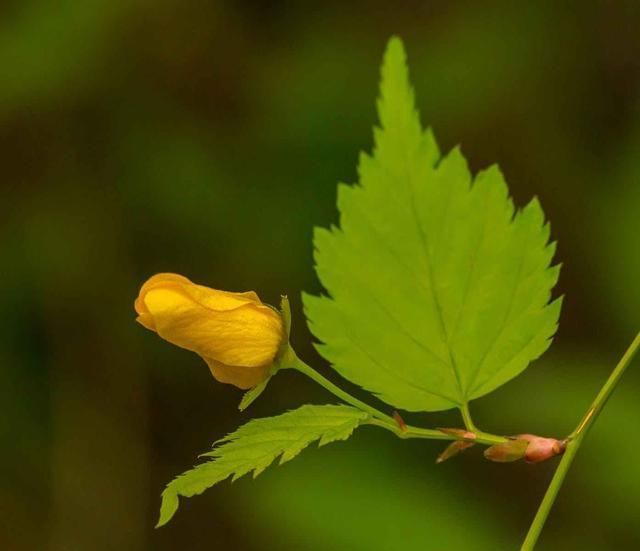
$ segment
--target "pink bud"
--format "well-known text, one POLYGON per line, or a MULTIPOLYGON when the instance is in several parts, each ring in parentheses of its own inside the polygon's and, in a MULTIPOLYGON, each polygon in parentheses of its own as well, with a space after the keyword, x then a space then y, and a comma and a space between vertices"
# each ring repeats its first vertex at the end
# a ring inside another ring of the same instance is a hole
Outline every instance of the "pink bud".
POLYGON ((517 439, 526 441, 529 443, 526 449, 525 460, 529 463, 537 463, 551 458, 564 452, 566 445, 565 443, 554 438, 547 438, 529 434, 521 434, 516 437, 517 439))

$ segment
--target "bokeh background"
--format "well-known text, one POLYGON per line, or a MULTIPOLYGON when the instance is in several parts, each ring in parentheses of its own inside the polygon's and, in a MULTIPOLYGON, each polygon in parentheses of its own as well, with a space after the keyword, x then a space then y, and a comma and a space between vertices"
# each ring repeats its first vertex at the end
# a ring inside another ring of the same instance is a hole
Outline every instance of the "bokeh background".
MULTIPOLYGON (((300 354, 337 382, 339 378, 315 353, 300 310, 300 291, 320 291, 312 266, 311 227, 336 222, 335 183, 354 180, 358 150, 370 148, 380 57, 390 34, 404 37, 424 123, 432 125, 445 151, 460 142, 474 170, 499 161, 519 206, 538 194, 550 220, 563 270, 557 293, 567 293, 559 332, 551 351, 512 383, 473 404, 476 420, 484 429, 505 434, 524 431, 563 436, 573 427, 640 326, 640 5, 636 2, 288 2, 168 0, 4 0, 0 8, 0 548, 9 551, 265 550, 286 551, 506 550, 518 548, 555 465, 489 464, 476 449, 438 467, 433 463, 443 444, 425 441, 401 441, 374 428, 362 428, 347 442, 307 451, 291 463, 186 500, 170 525, 154 531, 163 484, 196 462, 196 455, 252 416, 273 415, 299 405, 335 401, 322 389, 295 373, 281 373, 258 402, 242 415, 236 410, 241 391, 215 382, 200 358, 167 344, 135 323, 132 303, 140 284, 155 271, 176 271, 209 286, 232 290, 256 289, 269 303, 288 293, 294 308, 293 341, 300 354)), ((629 372, 579 454, 542 537, 540 550, 631 550, 639 548, 640 468, 638 439, 640 364, 629 372)), ((406 416, 427 426, 458 425, 455 413, 406 416)))

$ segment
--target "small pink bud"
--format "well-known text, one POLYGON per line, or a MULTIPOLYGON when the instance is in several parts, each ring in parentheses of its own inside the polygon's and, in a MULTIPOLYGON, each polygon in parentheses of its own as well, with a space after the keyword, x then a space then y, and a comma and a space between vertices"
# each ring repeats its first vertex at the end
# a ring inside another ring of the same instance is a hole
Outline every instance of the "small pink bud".
POLYGON ((528 442, 525 455, 525 460, 529 463, 537 463, 551 458, 564 452, 566 445, 565 443, 554 438, 547 438, 529 434, 521 434, 516 437, 517 439, 528 442))

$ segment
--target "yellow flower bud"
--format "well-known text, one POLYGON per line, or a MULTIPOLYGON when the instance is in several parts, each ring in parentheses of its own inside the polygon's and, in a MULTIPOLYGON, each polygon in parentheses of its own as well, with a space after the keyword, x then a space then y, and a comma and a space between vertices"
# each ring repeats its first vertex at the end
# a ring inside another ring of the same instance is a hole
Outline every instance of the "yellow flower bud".
POLYGON ((176 274, 162 273, 153 276, 144 283, 135 302, 135 309, 138 315, 137 321, 173 344, 199 354, 207 363, 214 377, 221 382, 232 384, 242 389, 249 389, 267 379, 278 351, 285 337, 282 317, 277 311, 262 303, 255 292, 236 293, 221 291, 195 284, 185 277, 176 274))

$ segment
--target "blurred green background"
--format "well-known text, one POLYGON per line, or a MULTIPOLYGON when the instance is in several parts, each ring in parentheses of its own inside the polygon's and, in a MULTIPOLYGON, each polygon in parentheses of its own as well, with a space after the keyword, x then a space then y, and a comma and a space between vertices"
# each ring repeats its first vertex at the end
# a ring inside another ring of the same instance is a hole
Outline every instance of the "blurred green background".
MULTIPOLYGON (((370 148, 379 63, 386 40, 394 32, 404 37, 423 121, 432 125, 445 151, 460 142, 474 170, 499 161, 519 206, 536 193, 550 219, 563 267, 558 293, 567 293, 559 333, 551 351, 516 380, 472 405, 478 424, 495 433, 533 432, 563 436, 573 427, 640 326, 640 162, 640 5, 636 2, 288 2, 168 0, 5 0, 0 6, 0 400, 0 550, 160 550, 505 550, 518 548, 555 465, 489 464, 476 449, 438 467, 433 463, 443 444, 400 440, 373 428, 362 428, 347 442, 307 451, 290 464, 183 501, 176 518, 165 528, 153 530, 163 484, 190 466, 211 443, 252 416, 273 415, 306 402, 333 402, 331 395, 296 373, 281 373, 258 402, 242 415, 236 410, 241 391, 215 382, 200 358, 169 345, 134 322, 133 300, 142 281, 157 271, 174 271, 219 289, 254 290, 274 304, 282 292, 293 298, 294 343, 300 354, 334 380, 339 380, 314 352, 300 310, 300 291, 320 291, 312 266, 311 226, 336 222, 335 183, 354 180, 358 150, 370 148)), ((638 440, 640 366, 635 363, 581 450, 541 539, 540 550, 639 550, 640 469, 638 440)), ((406 417, 425 426, 460 424, 452 412, 406 417)))

